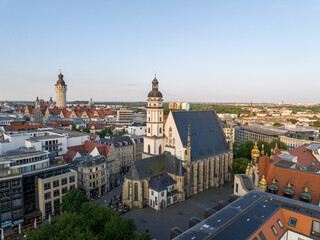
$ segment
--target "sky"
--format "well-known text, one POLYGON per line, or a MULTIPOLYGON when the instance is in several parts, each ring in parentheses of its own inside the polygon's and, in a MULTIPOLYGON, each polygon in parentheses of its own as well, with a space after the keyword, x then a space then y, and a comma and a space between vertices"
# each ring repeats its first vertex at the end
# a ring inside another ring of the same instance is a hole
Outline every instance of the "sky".
POLYGON ((159 82, 159 88, 164 96, 164 101, 212 102, 285 102, 320 103, 320 0, 180 0, 112 0, 54 0, 0 0, 0 100, 33 100, 37 97, 47 100, 52 96, 55 100, 54 85, 57 81, 60 68, 68 86, 67 101, 92 99, 96 102, 103 101, 146 101, 155 73, 159 82))

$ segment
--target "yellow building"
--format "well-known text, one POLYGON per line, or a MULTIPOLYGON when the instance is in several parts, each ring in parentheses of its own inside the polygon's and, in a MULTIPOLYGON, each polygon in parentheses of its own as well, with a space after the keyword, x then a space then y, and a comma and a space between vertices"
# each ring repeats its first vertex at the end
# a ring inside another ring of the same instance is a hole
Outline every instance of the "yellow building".
POLYGON ((62 197, 70 190, 77 187, 77 172, 70 170, 71 171, 56 176, 45 178, 38 178, 38 188, 39 208, 43 216, 48 217, 50 213, 52 217, 52 213, 59 214, 60 212, 60 206, 62 202, 62 197))

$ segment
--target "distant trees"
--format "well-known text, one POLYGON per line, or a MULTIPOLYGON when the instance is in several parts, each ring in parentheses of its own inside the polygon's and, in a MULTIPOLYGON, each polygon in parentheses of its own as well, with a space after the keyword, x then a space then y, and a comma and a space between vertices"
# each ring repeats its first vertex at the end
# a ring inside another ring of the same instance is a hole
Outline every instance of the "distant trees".
POLYGON ((315 121, 313 124, 314 127, 320 127, 320 121, 318 120, 319 121, 315 121))
POLYGON ((84 127, 83 132, 88 133, 90 133, 90 129, 89 128, 85 128, 84 127))
POLYGON ((237 158, 233 160, 232 167, 232 175, 245 173, 247 165, 248 165, 249 161, 248 159, 244 158, 237 158))
MULTIPOLYGON (((234 148, 233 146, 234 152, 234 158, 242 158, 251 159, 251 150, 253 149, 254 145, 255 144, 251 141, 246 141, 245 143, 240 145, 234 144, 234 148)), ((257 141, 257 144, 260 151, 261 151, 262 147, 262 143, 264 146, 264 153, 269 155, 270 157, 271 152, 271 148, 275 149, 276 144, 279 149, 287 149, 287 147, 285 143, 280 141, 281 140, 276 140, 270 143, 267 142, 257 141)))
POLYGON ((289 119, 286 121, 290 121, 292 124, 296 124, 298 121, 299 120, 293 119, 289 119))
POLYGON ((273 125, 273 126, 278 127, 282 126, 281 125, 279 122, 275 122, 273 125))
POLYGON ((120 217, 117 213, 109 208, 103 207, 98 202, 84 200, 85 195, 79 190, 73 189, 63 198, 62 209, 62 214, 56 217, 56 221, 54 224, 44 223, 41 227, 41 229, 27 233, 27 239, 38 240, 60 240, 73 239, 96 240, 104 239, 109 240, 121 240, 125 239, 132 240, 151 240, 151 236, 145 233, 139 234, 134 233, 136 228, 132 220, 120 217))

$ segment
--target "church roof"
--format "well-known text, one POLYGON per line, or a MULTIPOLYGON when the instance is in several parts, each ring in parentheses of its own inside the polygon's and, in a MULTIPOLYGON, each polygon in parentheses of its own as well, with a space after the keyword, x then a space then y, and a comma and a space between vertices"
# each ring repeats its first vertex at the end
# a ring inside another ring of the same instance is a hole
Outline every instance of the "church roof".
POLYGON ((228 145, 226 141, 224 133, 217 116, 214 110, 208 111, 182 111, 172 112, 173 117, 175 122, 182 142, 184 146, 187 146, 188 130, 188 123, 191 127, 190 138, 191 136, 191 160, 193 161, 201 159, 228 151, 228 145))
POLYGON ((157 175, 164 173, 170 173, 176 175, 178 175, 179 171, 179 165, 181 161, 169 153, 167 152, 162 154, 148 158, 143 159, 135 161, 130 169, 129 173, 127 178, 133 180, 144 179, 157 175))
POLYGON ((172 185, 176 183, 172 178, 171 176, 166 173, 162 173, 164 174, 157 175, 150 178, 149 183, 149 188, 150 188, 158 192, 160 192, 166 189, 167 189, 167 187, 172 185))

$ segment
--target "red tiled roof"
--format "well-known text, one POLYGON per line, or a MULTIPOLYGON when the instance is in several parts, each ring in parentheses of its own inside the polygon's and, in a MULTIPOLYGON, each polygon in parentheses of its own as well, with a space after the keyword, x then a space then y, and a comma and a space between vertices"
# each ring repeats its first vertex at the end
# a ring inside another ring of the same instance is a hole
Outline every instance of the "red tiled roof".
POLYGON ((299 200, 299 195, 307 186, 310 190, 309 192, 313 197, 311 203, 317 205, 318 205, 319 201, 320 193, 320 175, 313 172, 303 171, 298 170, 290 168, 281 167, 272 162, 270 162, 270 158, 266 157, 267 156, 263 156, 259 158, 259 170, 260 180, 264 174, 266 180, 268 184, 271 184, 273 179, 277 180, 277 184, 279 187, 278 195, 283 195, 282 190, 287 187, 287 186, 290 181, 292 188, 295 192, 294 199, 299 200))
POLYGON ((64 160, 67 162, 75 156, 77 152, 84 152, 88 153, 92 152, 96 147, 100 154, 106 157, 107 157, 110 149, 111 147, 106 145, 95 142, 88 141, 84 141, 86 142, 82 145, 75 146, 71 147, 68 148, 68 152, 64 155, 64 160))
POLYGON ((292 150, 277 150, 275 155, 274 156, 274 162, 276 162, 280 160, 279 154, 280 154, 284 151, 289 152, 289 154, 293 156, 297 156, 297 162, 305 167, 308 166, 313 163, 318 161, 312 154, 310 150, 306 149, 306 146, 309 144, 306 144, 292 150))
POLYGON ((45 128, 45 126, 41 124, 29 124, 29 122, 24 123, 24 124, 20 122, 18 123, 11 123, 11 125, 9 126, 5 126, 4 129, 6 131, 21 131, 36 130, 40 128, 45 128))

